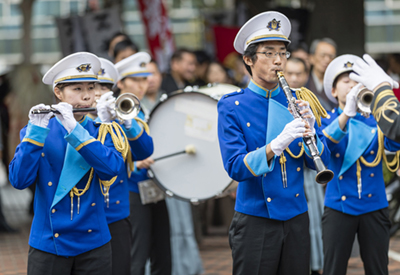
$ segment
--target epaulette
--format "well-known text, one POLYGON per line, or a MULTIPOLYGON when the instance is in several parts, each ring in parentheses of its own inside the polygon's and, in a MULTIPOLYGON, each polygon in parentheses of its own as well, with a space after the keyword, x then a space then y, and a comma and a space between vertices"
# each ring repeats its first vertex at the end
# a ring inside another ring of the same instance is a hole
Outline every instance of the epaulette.
POLYGON ((221 99, 223 99, 233 96, 241 94, 245 93, 244 92, 244 91, 243 89, 239 89, 235 91, 227 94, 223 95, 221 99))

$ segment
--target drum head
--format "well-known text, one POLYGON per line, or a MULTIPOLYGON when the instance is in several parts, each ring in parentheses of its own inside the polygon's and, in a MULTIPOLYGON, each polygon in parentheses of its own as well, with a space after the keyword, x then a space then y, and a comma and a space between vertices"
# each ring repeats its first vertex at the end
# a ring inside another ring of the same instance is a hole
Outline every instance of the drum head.
POLYGON ((217 101, 209 96, 195 92, 179 93, 171 96, 166 100, 158 104, 151 114, 149 123, 150 131, 154 144, 154 152, 151 158, 155 159, 171 154, 184 151, 186 146, 194 146, 196 151, 193 155, 185 153, 158 160, 152 165, 149 174, 154 177, 157 184, 169 195, 194 202, 211 198, 220 194, 227 188, 232 181, 224 170, 218 142, 217 129, 217 101))
POLYGON ((219 84, 215 83, 213 84, 208 84, 207 86, 203 86, 198 89, 198 92, 203 93, 209 95, 214 98, 219 100, 223 95, 234 92, 240 90, 242 90, 238 87, 230 84, 219 84))

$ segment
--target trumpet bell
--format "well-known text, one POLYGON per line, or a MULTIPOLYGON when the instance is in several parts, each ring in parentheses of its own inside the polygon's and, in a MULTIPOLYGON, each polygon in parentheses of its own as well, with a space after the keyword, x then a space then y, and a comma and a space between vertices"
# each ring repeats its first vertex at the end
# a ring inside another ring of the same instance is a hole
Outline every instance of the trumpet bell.
POLYGON ((371 111, 370 107, 374 96, 373 92, 364 87, 358 91, 356 99, 357 99, 357 112, 361 113, 364 117, 368 117, 370 115, 371 111))
POLYGON ((115 105, 116 114, 119 120, 128 120, 132 119, 136 117, 140 111, 140 102, 138 98, 134 95, 129 93, 125 94, 121 94, 116 100, 115 105))

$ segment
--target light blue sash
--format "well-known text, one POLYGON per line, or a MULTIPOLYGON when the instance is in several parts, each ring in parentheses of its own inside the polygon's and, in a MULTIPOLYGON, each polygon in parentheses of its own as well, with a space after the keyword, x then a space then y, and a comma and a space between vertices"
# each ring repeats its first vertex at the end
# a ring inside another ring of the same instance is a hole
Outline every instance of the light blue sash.
POLYGON ((343 163, 340 171, 339 176, 345 173, 359 158, 365 151, 371 143, 377 133, 377 129, 369 126, 362 122, 358 120, 350 118, 348 126, 349 138, 348 144, 346 149, 343 163))
MULTIPOLYGON (((51 208, 52 208, 67 195, 72 188, 79 182, 90 169, 91 167, 84 159, 77 150, 67 143, 66 155, 65 156, 63 168, 61 174, 55 195, 52 204, 51 208)), ((86 117, 81 123, 82 127, 86 125, 87 121, 86 117)), ((61 123, 57 117, 57 120, 61 123)))

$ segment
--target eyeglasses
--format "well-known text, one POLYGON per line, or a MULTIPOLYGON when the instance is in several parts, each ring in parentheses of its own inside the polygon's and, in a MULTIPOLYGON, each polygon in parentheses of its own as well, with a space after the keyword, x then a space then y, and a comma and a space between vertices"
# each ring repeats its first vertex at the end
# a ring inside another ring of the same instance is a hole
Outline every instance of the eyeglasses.
POLYGON ((276 53, 272 52, 268 51, 269 52, 257 52, 255 53, 260 53, 264 54, 267 58, 276 58, 279 53, 280 58, 289 58, 291 54, 291 53, 287 51, 283 52, 274 52, 276 53))

